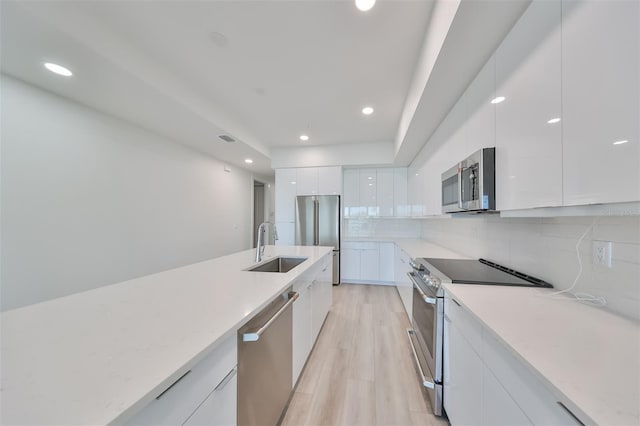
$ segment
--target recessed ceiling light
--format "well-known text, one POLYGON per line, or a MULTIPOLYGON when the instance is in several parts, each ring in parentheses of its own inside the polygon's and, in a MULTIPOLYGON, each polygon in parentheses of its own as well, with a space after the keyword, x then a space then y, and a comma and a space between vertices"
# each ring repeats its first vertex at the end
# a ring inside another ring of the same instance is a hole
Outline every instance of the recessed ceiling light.
POLYGON ((370 180, 374 179, 370 176, 366 179, 370 180))
POLYGON ((497 104, 503 102, 506 98, 503 96, 499 96, 490 101, 493 104, 497 104))
POLYGON ((296 181, 291 181, 291 184, 294 185, 296 184, 296 181))
POLYGON ((553 118, 547 121, 548 124, 555 124, 561 121, 562 120, 558 117, 554 118, 553 118))
POLYGON ((251 164, 253 163, 253 160, 249 158, 248 158, 244 160, 246 162, 244 163, 251 164))
POLYGON ((307 141, 309 140, 309 136, 304 134, 302 135, 300 135, 299 139, 303 141, 307 141))
POLYGON ((619 145, 624 144, 630 142, 627 140, 620 140, 612 143, 614 144, 612 145, 619 145))
POLYGON ((371 107, 365 107, 362 109, 362 113, 365 115, 371 115, 374 111, 375 110, 371 107))
POLYGON ((59 75, 66 76, 72 76, 72 72, 67 68, 57 64, 51 63, 45 63, 44 66, 50 71, 59 75))
POLYGON ((373 184, 371 183, 367 184, 370 186, 373 186, 373 184))
POLYGON ((375 4, 376 0, 355 0, 356 7, 361 11, 367 11, 371 9, 375 4))

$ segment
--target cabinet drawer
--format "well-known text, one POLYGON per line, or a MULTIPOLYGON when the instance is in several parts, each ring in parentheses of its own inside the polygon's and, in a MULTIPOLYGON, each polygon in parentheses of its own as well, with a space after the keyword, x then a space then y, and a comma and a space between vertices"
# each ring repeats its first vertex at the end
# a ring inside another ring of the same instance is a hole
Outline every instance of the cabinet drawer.
POLYGON ((539 379, 532 374, 507 348, 492 335, 487 332, 483 338, 483 359, 486 365, 509 393, 529 419, 535 424, 554 425, 569 425, 578 424, 574 418, 558 404, 558 400, 554 396, 539 379))
POLYGON ((457 301, 448 294, 447 293, 445 300, 445 314, 449 319, 457 328, 460 332, 469 342, 472 348, 480 355, 482 355, 482 343, 483 329, 481 324, 469 313, 465 307, 460 305, 457 301))
POLYGON ((200 362, 191 369, 176 377, 176 381, 171 384, 127 423, 133 425, 154 425, 183 424, 189 417, 234 368, 237 362, 237 337, 235 332, 227 338, 200 362))

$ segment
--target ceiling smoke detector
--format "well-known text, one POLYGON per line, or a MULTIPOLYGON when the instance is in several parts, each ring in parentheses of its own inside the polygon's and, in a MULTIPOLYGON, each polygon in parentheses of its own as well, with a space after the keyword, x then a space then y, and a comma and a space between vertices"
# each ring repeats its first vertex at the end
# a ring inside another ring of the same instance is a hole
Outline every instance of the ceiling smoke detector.
POLYGON ((235 142, 235 139, 230 136, 226 135, 219 135, 218 137, 226 142, 232 143, 230 142, 235 142))

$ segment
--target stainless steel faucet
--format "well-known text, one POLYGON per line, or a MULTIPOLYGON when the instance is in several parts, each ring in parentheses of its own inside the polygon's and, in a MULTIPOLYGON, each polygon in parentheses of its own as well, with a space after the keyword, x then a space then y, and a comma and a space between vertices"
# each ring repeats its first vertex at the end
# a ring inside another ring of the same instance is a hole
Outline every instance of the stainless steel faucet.
POLYGON ((274 240, 278 240, 278 237, 276 225, 270 222, 264 222, 259 225, 258 232, 258 237, 256 246, 256 250, 255 261, 260 263, 262 255, 264 251, 264 246, 265 244, 264 239, 265 225, 270 225, 273 229, 274 236, 274 240))

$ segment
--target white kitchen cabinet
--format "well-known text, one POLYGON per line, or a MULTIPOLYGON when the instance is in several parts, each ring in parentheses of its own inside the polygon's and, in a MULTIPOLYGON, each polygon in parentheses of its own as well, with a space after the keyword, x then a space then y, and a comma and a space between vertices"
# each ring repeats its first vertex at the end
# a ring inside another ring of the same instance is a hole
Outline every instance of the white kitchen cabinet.
POLYGON ((275 241, 275 245, 295 245, 295 222, 276 222, 276 224, 278 235, 278 240, 275 241))
POLYGON ((531 425, 533 424, 527 417, 510 395, 487 367, 483 365, 482 374, 482 395, 483 399, 482 404, 482 425, 509 426, 531 425))
POLYGON ((359 198, 361 209, 364 216, 371 217, 375 217, 379 216, 379 211, 377 201, 377 173, 376 169, 359 169, 360 176, 359 181, 359 198))
POLYGON ((379 281, 379 251, 376 243, 366 243, 366 247, 362 248, 360 252, 361 265, 360 270, 360 280, 366 282, 379 281))
POLYGON ((562 129, 563 125, 561 91, 561 4, 559 0, 534 0, 496 50, 496 96, 506 97, 504 101, 496 105, 496 193, 498 210, 521 209, 562 205, 562 129))
POLYGON ((360 174, 358 169, 345 169, 343 176, 343 195, 342 199, 343 209, 343 216, 346 218, 356 218, 364 215, 364 213, 360 207, 360 174))
POLYGON ((293 329, 292 330, 292 368, 293 386, 297 381, 299 376, 304 366, 313 344, 312 333, 312 287, 313 283, 305 273, 305 278, 301 279, 293 285, 293 291, 297 292, 299 296, 293 305, 292 318, 293 329))
POLYGON ((407 194, 408 185, 407 178, 407 167, 401 168, 394 168, 394 185, 393 189, 394 205, 394 212, 395 217, 410 217, 411 211, 408 205, 407 194))
POLYGON ((322 268, 312 286, 312 338, 314 342, 318 336, 332 303, 333 282, 332 277, 332 265, 333 255, 329 254, 324 258, 322 268))
POLYGON ((419 166, 413 162, 408 168, 407 172, 408 176, 407 177, 408 187, 407 191, 408 193, 407 197, 410 210, 410 217, 422 217, 424 213, 422 209, 421 200, 419 199, 420 191, 422 190, 419 181, 420 174, 419 171, 419 166))
POLYGON ((530 424, 561 425, 577 424, 571 415, 562 408, 551 391, 517 358, 463 306, 456 302, 449 292, 445 292, 444 374, 444 406, 452 425, 464 424, 487 425, 526 425, 530 424))
POLYGON ((379 257, 378 261, 379 269, 379 273, 378 280, 382 282, 394 282, 394 243, 390 242, 380 242, 378 247, 379 251, 379 257))
POLYGON ((296 188, 296 195, 318 195, 318 168, 314 167, 310 167, 308 168, 297 168, 296 171, 297 175, 296 176, 297 181, 296 188))
POLYGON ((351 282, 355 280, 360 280, 360 270, 361 262, 360 255, 361 249, 348 248, 344 246, 347 244, 343 244, 341 251, 341 280, 347 282, 351 282))
POLYGON ((377 189, 376 194, 378 217, 394 217, 394 175, 395 173, 393 168, 379 168, 376 170, 377 182, 377 189))
POLYGON ((396 287, 398 291, 410 322, 412 321, 412 307, 413 287, 411 282, 406 274, 412 270, 409 264, 410 256, 403 251, 397 244, 395 247, 395 266, 394 271, 396 287))
POLYGON ((275 221, 281 223, 294 222, 295 210, 295 199, 297 192, 297 176, 297 171, 293 168, 289 168, 285 169, 275 169, 275 182, 276 188, 275 201, 276 205, 275 214, 275 221))
POLYGON ((236 415, 235 402, 236 391, 235 372, 237 361, 237 335, 233 333, 227 337, 209 354, 192 368, 177 376, 173 383, 168 383, 165 389, 145 407, 126 423, 130 425, 168 425, 183 424, 193 415, 201 416, 196 413, 202 404, 218 404, 224 401, 228 402, 217 415, 202 424, 219 424, 226 419, 231 420, 231 424, 235 424, 236 415), (208 400, 210 396, 215 394, 214 399, 208 400))
POLYGON ((640 200, 640 106, 640 2, 634 0, 628 1, 564 0, 562 4, 562 62, 563 186, 565 205, 577 205, 597 203, 628 202, 640 200), (615 145, 618 141, 629 141, 615 145))
POLYGON ((343 177, 342 167, 338 166, 333 166, 329 167, 318 167, 318 195, 341 195, 343 188, 342 175, 343 177))
POLYGON ((198 408, 187 420, 184 424, 186 426, 200 426, 204 425, 221 426, 235 425, 237 416, 237 370, 233 369, 198 408))
POLYGON ((483 365, 482 360, 455 324, 449 317, 445 315, 445 358, 443 400, 445 410, 452 425, 478 425, 482 416, 483 389, 482 384, 483 365))
POLYGON ((496 123, 495 110, 496 106, 490 102, 496 97, 495 92, 496 79, 495 60, 495 55, 492 55, 471 83, 463 96, 467 111, 466 136, 466 151, 470 154, 480 149, 490 147, 495 147, 496 141, 496 123))

